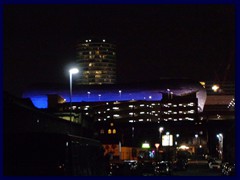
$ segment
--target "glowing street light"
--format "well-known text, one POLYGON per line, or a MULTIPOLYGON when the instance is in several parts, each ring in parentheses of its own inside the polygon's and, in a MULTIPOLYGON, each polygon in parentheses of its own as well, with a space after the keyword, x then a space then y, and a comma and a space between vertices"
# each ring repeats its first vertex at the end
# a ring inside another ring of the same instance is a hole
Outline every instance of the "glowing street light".
POLYGON ((212 90, 215 92, 217 92, 219 89, 220 88, 219 85, 215 84, 212 86, 212 90))
POLYGON ((170 93, 170 89, 167 89, 168 94, 168 98, 169 100, 170 93))
POLYGON ((91 92, 88 91, 87 93, 88 95, 88 99, 89 99, 91 92))
POLYGON ((121 99, 121 95, 122 91, 120 90, 119 89, 120 101, 121 99))
POLYGON ((159 127, 159 138, 161 138, 161 133, 163 132, 164 128, 163 127, 159 127))
POLYGON ((69 70, 70 82, 70 123, 72 120, 72 75, 75 74, 76 74, 80 71, 76 68, 72 68, 69 70))

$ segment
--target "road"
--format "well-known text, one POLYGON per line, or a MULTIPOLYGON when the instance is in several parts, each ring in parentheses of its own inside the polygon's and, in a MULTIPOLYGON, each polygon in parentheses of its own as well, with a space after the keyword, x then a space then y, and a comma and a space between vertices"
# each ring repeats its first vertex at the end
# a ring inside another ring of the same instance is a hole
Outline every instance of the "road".
POLYGON ((208 166, 207 161, 189 161, 189 162, 187 170, 183 171, 173 171, 172 176, 221 176, 221 170, 214 169, 210 169, 208 166))

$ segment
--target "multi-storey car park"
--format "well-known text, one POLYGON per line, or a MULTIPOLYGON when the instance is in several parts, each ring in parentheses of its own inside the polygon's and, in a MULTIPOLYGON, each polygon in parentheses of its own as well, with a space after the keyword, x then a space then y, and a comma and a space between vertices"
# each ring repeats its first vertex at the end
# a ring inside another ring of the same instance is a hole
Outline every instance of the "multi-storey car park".
MULTIPOLYGON (((23 98, 30 98, 35 106, 46 111, 55 113, 59 117, 68 121, 72 120, 72 123, 77 124, 85 128, 93 129, 95 138, 99 139, 107 148, 106 152, 109 151, 113 152, 116 157, 123 159, 135 159, 141 152, 141 144, 146 141, 150 143, 153 149, 155 143, 162 143, 166 135, 170 133, 172 141, 170 148, 178 148, 182 145, 188 146, 190 152, 194 154, 208 154, 210 149, 215 152, 214 143, 217 136, 211 131, 218 131, 223 133, 226 140, 229 134, 224 133, 225 129, 227 130, 230 123, 223 118, 219 126, 213 122, 214 126, 209 127, 209 118, 204 114, 207 95, 206 90, 199 82, 186 79, 163 79, 156 82, 148 83, 126 84, 86 85, 74 85, 72 97, 72 113, 70 113, 69 94, 68 85, 41 86, 30 89, 23 94, 23 98), (159 132, 160 127, 164 128, 163 132, 159 132), (220 127, 223 122, 224 127, 220 127), (118 151, 121 146, 121 152, 118 151), (114 149, 108 147, 115 147, 114 149)), ((166 151, 168 146, 162 148, 166 151)))

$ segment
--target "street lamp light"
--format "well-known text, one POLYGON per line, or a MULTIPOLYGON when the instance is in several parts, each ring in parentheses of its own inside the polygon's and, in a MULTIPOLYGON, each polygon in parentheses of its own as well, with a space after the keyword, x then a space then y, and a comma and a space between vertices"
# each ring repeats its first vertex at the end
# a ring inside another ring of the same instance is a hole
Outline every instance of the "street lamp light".
POLYGON ((168 100, 169 98, 170 89, 167 89, 168 95, 168 100))
POLYGON ((175 143, 176 147, 178 144, 178 140, 177 139, 179 138, 179 134, 176 134, 176 139, 175 143))
POLYGON ((91 93, 91 92, 88 91, 87 93, 88 95, 88 101, 91 93))
POLYGON ((121 95, 122 91, 120 90, 119 89, 120 101, 121 99, 121 95))
POLYGON ((76 68, 72 68, 69 70, 70 82, 70 123, 72 120, 72 75, 75 74, 76 74, 80 71, 76 68))
POLYGON ((163 127, 159 127, 159 134, 160 144, 160 148, 162 146, 162 142, 161 135, 164 129, 163 127))
POLYGON ((212 90, 215 92, 217 92, 219 89, 220 88, 218 84, 214 84, 212 87, 212 90))
POLYGON ((163 132, 164 128, 163 127, 159 127, 159 138, 161 138, 161 133, 163 132))

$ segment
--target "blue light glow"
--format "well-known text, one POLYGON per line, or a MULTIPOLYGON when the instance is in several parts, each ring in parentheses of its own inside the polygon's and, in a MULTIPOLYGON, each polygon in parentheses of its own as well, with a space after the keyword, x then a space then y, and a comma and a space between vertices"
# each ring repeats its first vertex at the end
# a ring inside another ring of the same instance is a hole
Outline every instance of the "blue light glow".
MULTIPOLYGON (((88 93, 90 91, 77 91, 73 92, 72 101, 73 102, 97 102, 104 101, 102 102, 114 101, 125 101, 136 100, 155 101, 161 101, 162 97, 162 94, 158 92, 154 91, 147 90, 145 91, 122 91, 120 95, 118 91, 116 91, 93 90, 88 93), (101 94, 100 98, 99 94, 101 94)), ((38 108, 47 108, 48 104, 47 99, 47 95, 50 94, 58 94, 68 102, 70 101, 69 95, 69 91, 56 91, 48 90, 50 91, 44 90, 46 91, 30 91, 24 94, 22 98, 30 98, 35 106, 38 108)))

